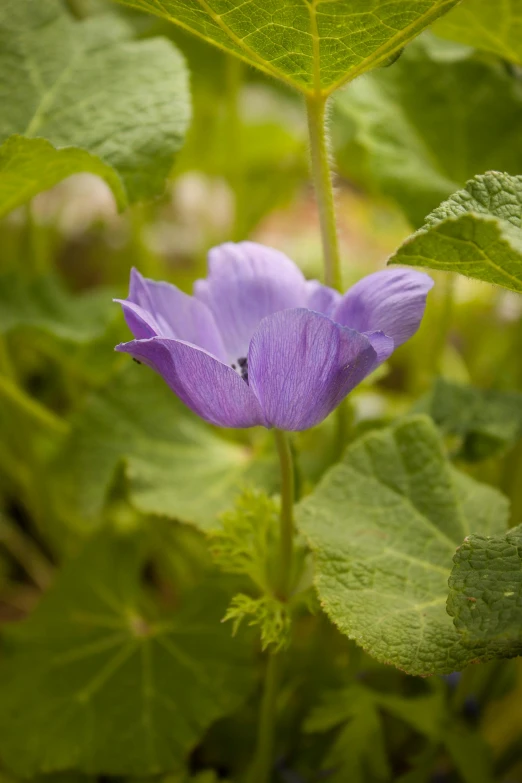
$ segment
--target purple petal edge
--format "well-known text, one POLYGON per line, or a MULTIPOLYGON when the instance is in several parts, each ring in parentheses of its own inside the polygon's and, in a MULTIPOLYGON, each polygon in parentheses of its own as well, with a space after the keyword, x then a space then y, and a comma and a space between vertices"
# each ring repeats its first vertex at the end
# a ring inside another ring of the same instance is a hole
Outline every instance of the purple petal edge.
POLYGON ((195 413, 209 423, 223 427, 244 428, 259 425, 268 426, 255 394, 234 370, 205 351, 182 341, 155 337, 151 339, 136 340, 118 345, 115 350, 128 353, 154 370, 163 378, 175 394, 195 413))

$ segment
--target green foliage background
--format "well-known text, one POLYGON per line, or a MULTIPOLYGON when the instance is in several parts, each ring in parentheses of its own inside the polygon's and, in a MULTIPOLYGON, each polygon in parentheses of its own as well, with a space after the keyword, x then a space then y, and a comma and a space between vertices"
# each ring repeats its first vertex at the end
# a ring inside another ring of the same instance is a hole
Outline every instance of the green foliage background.
POLYGON ((522 3, 505 0, 493 15, 488 0, 345 0, 251 3, 220 1, 2 0, 0 6, 0 777, 8 781, 167 780, 173 783, 249 783, 267 646, 282 649, 274 782, 397 783, 499 783, 522 780, 521 646, 522 398, 521 55, 522 3), (250 238, 285 250, 311 278, 323 275, 317 213, 310 182, 304 97, 333 93, 329 120, 345 285, 391 262, 426 267, 436 281, 421 330, 347 401, 350 429, 340 438, 335 417, 291 440, 297 468, 297 550, 292 599, 284 609, 271 591, 280 481, 271 435, 264 430, 220 431, 201 422, 148 370, 112 350, 128 333, 113 296, 125 296, 130 267, 188 290, 205 271, 207 249, 223 240, 250 238))

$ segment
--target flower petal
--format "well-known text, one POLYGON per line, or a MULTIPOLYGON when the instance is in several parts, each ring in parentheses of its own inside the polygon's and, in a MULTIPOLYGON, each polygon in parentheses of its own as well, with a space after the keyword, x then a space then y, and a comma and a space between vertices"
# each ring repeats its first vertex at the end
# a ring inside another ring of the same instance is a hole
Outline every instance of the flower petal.
POLYGON ((267 421, 275 427, 285 430, 303 430, 320 423, 375 366, 377 359, 376 353, 368 338, 354 331, 340 326, 327 317, 305 309, 294 309, 277 313, 263 320, 252 338, 248 359, 250 384, 260 402, 267 421))
POLYGON ((307 300, 306 307, 311 310, 318 312, 331 317, 342 298, 341 294, 336 290, 322 284, 316 280, 311 280, 306 282, 307 290, 307 300))
POLYGON ((412 270, 400 269, 386 269, 367 276, 351 287, 343 297, 332 317, 338 323, 363 333, 377 331, 381 331, 393 338, 396 348, 407 340, 418 330, 425 308, 427 294, 434 284, 432 279, 426 274, 412 270))
POLYGON ((141 362, 145 363, 161 375, 175 394, 195 413, 209 423, 225 427, 242 428, 267 424, 254 393, 235 371, 203 350, 182 341, 155 337, 151 339, 134 341, 118 345, 115 350, 128 353, 141 362))
POLYGON ((195 296, 207 305, 213 314, 223 339, 230 363, 237 362, 238 358, 247 356, 249 343, 255 330, 263 318, 284 309, 306 306, 306 282, 303 275, 296 265, 281 252, 250 242, 242 242, 238 244, 227 243, 212 249, 209 254, 209 273, 207 279, 196 281, 194 288, 195 296))
MULTIPOLYGON (((179 339, 202 348, 223 361, 228 360, 219 331, 211 312, 201 301, 179 290, 176 286, 163 282, 158 282, 144 278, 134 267, 131 272, 131 280, 128 301, 137 305, 150 313, 160 329, 158 333, 161 337, 179 339)), ((132 328, 129 323, 132 333, 137 337, 132 328)))

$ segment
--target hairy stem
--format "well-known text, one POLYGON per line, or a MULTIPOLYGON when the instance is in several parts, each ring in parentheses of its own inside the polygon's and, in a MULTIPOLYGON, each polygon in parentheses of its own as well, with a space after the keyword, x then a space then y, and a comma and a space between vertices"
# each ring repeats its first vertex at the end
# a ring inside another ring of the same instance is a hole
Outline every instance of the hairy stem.
POLYGON ((317 94, 307 98, 306 102, 313 178, 319 212, 322 239, 325 275, 325 284, 340 290, 342 282, 341 278, 340 257, 335 210, 335 205, 326 128, 326 107, 327 97, 317 94))
MULTIPOLYGON (((294 533, 293 516, 293 508, 295 493, 295 484, 294 467, 291 449, 287 434, 282 431, 274 430, 275 439, 280 461, 281 481, 280 544, 277 585, 277 597, 283 602, 287 601, 291 590, 293 557, 293 537, 294 533)), ((274 652, 268 653, 264 687, 260 713, 256 751, 254 761, 251 783, 269 783, 274 761, 274 743, 276 716, 276 705, 281 655, 274 652)))
POLYGON ((229 186, 233 189, 235 204, 235 212, 233 232, 233 237, 236 242, 244 238, 243 233, 244 216, 243 203, 243 184, 242 165, 240 99, 243 76, 243 64, 236 56, 228 55, 226 62, 226 108, 227 136, 228 140, 227 147, 228 158, 227 165, 229 186))

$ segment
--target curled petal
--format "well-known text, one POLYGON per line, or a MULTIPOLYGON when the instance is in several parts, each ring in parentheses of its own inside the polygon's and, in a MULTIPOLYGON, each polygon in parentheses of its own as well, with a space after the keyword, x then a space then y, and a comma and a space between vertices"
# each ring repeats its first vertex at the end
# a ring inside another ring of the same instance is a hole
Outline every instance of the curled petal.
POLYGON ((412 270, 400 269, 386 269, 365 277, 348 290, 337 307, 332 317, 337 322, 347 327, 364 333, 376 331, 380 331, 392 338, 396 348, 407 340, 418 330, 425 308, 427 294, 434 284, 432 279, 426 274, 412 270))
POLYGON ((376 360, 375 365, 372 370, 380 364, 387 360, 393 352, 395 348, 394 340, 380 331, 368 332, 364 334, 370 342, 376 353, 376 360))
MULTIPOLYGON (((159 328, 158 336, 182 340, 202 348, 225 362, 226 355, 221 336, 212 314, 205 304, 181 291, 175 286, 168 283, 152 281, 143 277, 136 269, 132 269, 128 301, 140 307, 151 315, 159 328)), ((139 338, 141 335, 136 334, 128 319, 128 324, 135 337, 139 338)))
POLYGON ((114 299, 113 302, 121 304, 126 323, 133 335, 137 339, 146 339, 157 336, 161 334, 161 328, 149 311, 129 300, 114 299))
POLYGON ((225 345, 230 362, 236 362, 238 358, 247 356, 250 339, 261 320, 267 316, 284 309, 306 306, 306 283, 303 275, 296 265, 281 252, 250 242, 227 243, 212 249, 209 254, 209 273, 207 279, 197 281, 194 288, 195 296, 212 311, 225 345))
POLYGON ((145 363, 161 375, 175 394, 197 415, 212 424, 225 427, 242 428, 266 424, 261 408, 254 394, 247 384, 228 366, 219 361, 208 353, 182 341, 155 337, 151 339, 134 341, 118 345, 115 350, 128 353, 141 362, 145 363))
POLYGON ((304 430, 321 422, 342 400, 376 365, 377 355, 368 338, 354 331, 340 326, 325 316, 305 309, 295 309, 277 313, 263 320, 252 339, 249 352, 249 374, 250 384, 260 402, 267 421, 273 426, 285 430, 304 430))
POLYGON ((307 281, 307 298, 306 307, 311 310, 318 312, 331 317, 333 314, 342 297, 338 291, 322 284, 316 280, 307 281))

